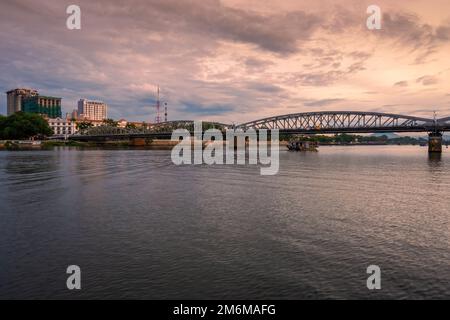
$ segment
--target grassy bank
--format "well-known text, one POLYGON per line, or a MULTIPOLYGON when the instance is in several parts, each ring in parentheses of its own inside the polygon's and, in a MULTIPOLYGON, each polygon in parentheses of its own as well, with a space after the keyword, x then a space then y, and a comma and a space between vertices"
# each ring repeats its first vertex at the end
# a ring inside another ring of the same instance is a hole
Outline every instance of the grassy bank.
POLYGON ((125 149, 130 148, 137 148, 160 149, 165 149, 173 147, 174 143, 169 140, 152 140, 138 141, 126 140, 118 141, 86 142, 74 141, 68 140, 70 141, 44 141, 42 145, 43 148, 64 147, 89 148, 97 148, 110 149, 121 148, 125 149))
POLYGON ((79 147, 90 146, 91 144, 89 143, 73 141, 44 141, 42 142, 42 146, 43 148, 62 147, 79 147))
POLYGON ((33 150, 50 149, 54 147, 98 147, 98 145, 93 143, 86 142, 66 141, 37 141, 37 143, 32 145, 31 141, 25 140, 22 141, 18 140, 8 140, 6 141, 0 141, 0 150, 7 150, 11 151, 20 150, 33 150))
MULTIPOLYGON (((139 139, 132 140, 113 141, 91 142, 84 142, 68 140, 67 141, 59 140, 51 140, 43 141, 38 145, 31 146, 28 144, 23 144, 18 141, 0 141, 0 149, 7 150, 46 150, 59 147, 79 148, 86 149, 137 149, 160 150, 170 150, 179 143, 179 141, 165 140, 139 139)), ((279 143, 281 148, 286 146, 288 143, 283 141, 279 143)), ((207 146, 208 142, 203 142, 203 148, 207 146)), ((193 142, 191 147, 194 148, 193 142)))

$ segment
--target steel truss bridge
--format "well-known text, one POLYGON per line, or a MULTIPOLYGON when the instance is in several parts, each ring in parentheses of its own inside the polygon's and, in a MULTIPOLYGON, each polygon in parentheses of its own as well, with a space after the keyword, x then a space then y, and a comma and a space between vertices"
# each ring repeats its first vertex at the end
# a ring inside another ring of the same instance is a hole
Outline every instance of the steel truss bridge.
POLYGON ((314 112, 291 114, 262 119, 242 124, 236 127, 244 129, 267 129, 271 130, 276 129, 283 133, 300 134, 326 134, 349 133, 365 133, 388 132, 441 132, 450 130, 450 117, 441 119, 430 119, 418 117, 394 114, 371 112, 339 111, 326 111, 324 112, 314 112))
MULTIPOLYGON (((323 112, 312 112, 291 114, 271 117, 237 125, 229 125, 221 123, 203 122, 203 130, 214 128, 223 131, 227 129, 241 129, 245 130, 252 129, 258 130, 263 129, 271 130, 278 129, 280 133, 291 134, 323 134, 356 133, 397 132, 418 132, 439 133, 450 130, 450 117, 439 119, 432 119, 394 114, 371 112, 341 111, 327 111, 323 112)), ((174 129, 186 129, 192 132, 194 128, 194 121, 183 120, 155 124, 145 128, 122 128, 107 126, 94 127, 82 131, 78 134, 70 137, 68 139, 89 141, 113 139, 114 140, 140 138, 170 138, 174 129)))
MULTIPOLYGON (((194 132, 194 121, 190 120, 182 120, 180 121, 173 121, 149 125, 149 127, 125 128, 115 127, 106 125, 102 126, 93 127, 83 130, 77 134, 69 137, 70 140, 86 141, 105 140, 117 140, 139 138, 171 138, 173 130, 181 129, 185 129, 191 132, 194 132)), ((203 122, 203 130, 214 128, 223 131, 231 127, 230 125, 213 122, 203 122)))

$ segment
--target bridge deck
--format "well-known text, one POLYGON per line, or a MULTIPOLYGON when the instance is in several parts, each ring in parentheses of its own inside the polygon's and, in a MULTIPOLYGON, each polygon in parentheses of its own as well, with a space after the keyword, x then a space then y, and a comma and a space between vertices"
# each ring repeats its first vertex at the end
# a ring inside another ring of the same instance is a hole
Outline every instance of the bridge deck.
MULTIPOLYGON (((437 132, 450 131, 450 117, 439 119, 432 119, 394 114, 373 112, 345 111, 326 111, 324 112, 314 112, 290 114, 262 119, 242 124, 235 127, 237 129, 254 129, 258 130, 263 129, 271 130, 278 129, 280 133, 291 134, 324 134, 357 133, 398 132, 437 132)), ((93 128, 83 135, 77 135, 69 138, 73 140, 85 141, 113 139, 114 140, 140 138, 160 138, 165 139, 170 138, 173 130, 178 129, 194 130, 193 121, 173 121, 155 125, 149 130, 143 130, 102 127, 93 128)), ((234 127, 226 124, 209 122, 208 125, 222 130, 234 127)))

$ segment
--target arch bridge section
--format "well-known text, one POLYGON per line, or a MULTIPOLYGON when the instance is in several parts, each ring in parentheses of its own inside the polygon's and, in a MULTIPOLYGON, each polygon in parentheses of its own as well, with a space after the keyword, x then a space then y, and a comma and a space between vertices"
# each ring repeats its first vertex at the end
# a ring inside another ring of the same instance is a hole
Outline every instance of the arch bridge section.
MULTIPOLYGON (((146 124, 140 127, 126 128, 105 125, 94 127, 90 127, 79 131, 77 134, 70 137, 71 140, 88 141, 122 140, 141 138, 162 139, 170 139, 174 130, 181 129, 185 129, 192 133, 194 132, 194 121, 188 120, 181 120, 179 121, 173 121, 154 124, 146 124)), ((213 128, 223 131, 232 126, 226 124, 214 122, 203 122, 203 130, 211 129, 213 128)))
POLYGON ((328 111, 326 112, 314 112, 291 114, 262 119, 242 124, 237 127, 245 130, 250 129, 278 129, 281 133, 296 134, 327 134, 350 133, 402 132, 429 132, 429 153, 442 153, 443 131, 450 131, 450 117, 439 119, 432 119, 394 114, 371 112, 341 111, 328 111))
POLYGON ((257 120, 239 125, 238 128, 247 129, 279 129, 282 133, 305 134, 325 134, 348 133, 363 133, 386 132, 414 132, 433 131, 436 125, 435 121, 431 119, 393 114, 369 112, 339 111, 333 111, 331 112, 315 112, 301 113, 278 116, 257 120))

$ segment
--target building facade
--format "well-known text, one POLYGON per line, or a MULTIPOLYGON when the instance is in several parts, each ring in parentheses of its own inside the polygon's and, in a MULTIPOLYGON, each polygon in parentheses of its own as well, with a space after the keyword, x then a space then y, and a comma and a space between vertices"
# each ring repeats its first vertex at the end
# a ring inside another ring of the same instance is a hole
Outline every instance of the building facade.
POLYGON ((7 97, 7 114, 8 116, 17 112, 22 111, 23 111, 23 103, 24 99, 37 96, 39 91, 31 89, 20 88, 18 89, 11 90, 7 92, 6 91, 7 97))
POLYGON ((36 95, 38 96, 33 96, 23 99, 22 108, 23 112, 40 114, 49 118, 61 118, 62 116, 61 102, 62 100, 61 98, 44 96, 36 95))
POLYGON ((73 120, 78 120, 78 110, 74 110, 69 114, 68 113, 67 118, 69 118, 73 120))
POLYGON ((125 119, 121 119, 117 122, 117 126, 120 128, 133 127, 138 128, 149 127, 143 122, 136 122, 128 121, 125 119))
POLYGON ((104 102, 98 101, 93 101, 84 99, 80 99, 78 103, 78 119, 101 121, 107 119, 107 106, 104 102))
POLYGON ((88 123, 92 125, 92 127, 99 127, 104 125, 104 121, 102 120, 83 120, 79 119, 78 118, 77 123, 88 123))
POLYGON ((78 131, 76 122, 69 119, 55 118, 47 120, 50 127, 53 131, 55 136, 67 136, 75 134, 78 131))

